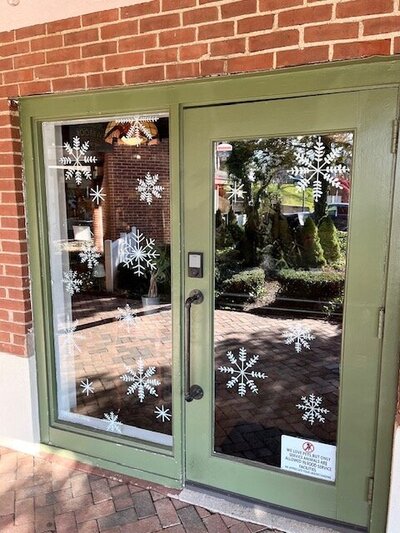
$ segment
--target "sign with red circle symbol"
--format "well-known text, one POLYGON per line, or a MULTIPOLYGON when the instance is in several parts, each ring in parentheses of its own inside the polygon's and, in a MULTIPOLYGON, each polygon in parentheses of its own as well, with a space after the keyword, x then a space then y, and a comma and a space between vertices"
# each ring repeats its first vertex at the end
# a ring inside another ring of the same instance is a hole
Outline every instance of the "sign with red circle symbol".
POLYGON ((303 443, 302 447, 305 453, 313 453, 315 449, 315 448, 313 444, 314 443, 308 442, 307 441, 303 443))
POLYGON ((303 439, 286 435, 282 435, 281 440, 281 469, 312 477, 329 481, 335 481, 336 471, 336 446, 324 444, 320 442, 303 439))

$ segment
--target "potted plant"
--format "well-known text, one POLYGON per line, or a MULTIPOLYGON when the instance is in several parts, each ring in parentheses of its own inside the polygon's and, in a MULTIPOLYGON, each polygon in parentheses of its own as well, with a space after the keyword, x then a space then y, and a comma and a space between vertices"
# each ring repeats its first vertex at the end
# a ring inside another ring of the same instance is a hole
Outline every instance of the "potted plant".
POLYGON ((142 303, 144 306, 151 305, 156 305, 160 303, 160 298, 158 294, 158 282, 164 282, 168 280, 170 275, 170 260, 168 248, 166 247, 158 249, 158 256, 156 262, 155 269, 151 270, 150 275, 149 286, 147 295, 142 295, 142 303))

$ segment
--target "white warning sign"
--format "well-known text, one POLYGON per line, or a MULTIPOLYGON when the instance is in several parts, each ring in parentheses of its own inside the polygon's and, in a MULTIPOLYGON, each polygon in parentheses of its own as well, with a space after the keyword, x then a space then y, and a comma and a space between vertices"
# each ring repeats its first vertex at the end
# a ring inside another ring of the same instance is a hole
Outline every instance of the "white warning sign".
POLYGON ((283 435, 281 445, 281 469, 329 481, 335 481, 336 459, 336 446, 329 445, 304 439, 283 435))

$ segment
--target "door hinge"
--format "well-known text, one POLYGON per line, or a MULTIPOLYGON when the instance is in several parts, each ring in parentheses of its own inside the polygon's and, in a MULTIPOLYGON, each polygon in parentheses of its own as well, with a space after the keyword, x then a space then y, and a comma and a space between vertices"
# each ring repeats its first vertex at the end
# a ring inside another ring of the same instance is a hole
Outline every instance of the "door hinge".
POLYGON ((367 500, 367 501, 369 505, 372 504, 373 495, 374 485, 374 479, 373 477, 369 477, 368 480, 367 500))
POLYGON ((395 119, 394 121, 393 119, 392 130, 391 153, 396 154, 397 153, 399 136, 399 119, 395 119))
POLYGON ((382 306, 379 310, 378 321, 378 325, 377 336, 380 341, 383 337, 384 326, 385 318, 385 310, 382 306))

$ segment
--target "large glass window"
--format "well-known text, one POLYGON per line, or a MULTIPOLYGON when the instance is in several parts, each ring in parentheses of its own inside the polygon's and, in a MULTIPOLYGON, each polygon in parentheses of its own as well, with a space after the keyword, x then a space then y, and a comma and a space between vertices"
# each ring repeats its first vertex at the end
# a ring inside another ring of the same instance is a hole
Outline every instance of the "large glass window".
POLYGON ((172 445, 171 426, 172 413, 171 380, 172 341, 171 330, 171 293, 169 119, 166 113, 107 118, 103 120, 48 123, 43 125, 50 260, 58 411, 58 419, 125 436, 134 437, 166 445, 172 445))

